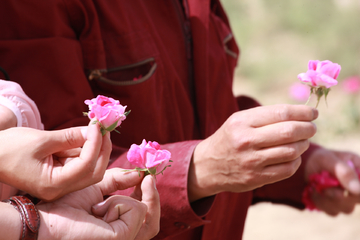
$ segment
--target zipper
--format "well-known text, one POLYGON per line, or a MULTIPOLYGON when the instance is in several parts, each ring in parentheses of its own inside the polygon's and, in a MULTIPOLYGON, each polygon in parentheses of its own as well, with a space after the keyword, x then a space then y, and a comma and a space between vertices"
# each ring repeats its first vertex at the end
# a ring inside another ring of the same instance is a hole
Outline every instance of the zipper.
POLYGON ((189 18, 189 9, 188 5, 187 0, 172 0, 173 4, 176 10, 181 27, 182 25, 182 30, 184 38, 186 51, 188 70, 188 81, 190 97, 190 101, 192 102, 194 118, 194 125, 195 125, 194 129, 193 138, 198 139, 201 134, 197 109, 196 97, 195 88, 194 73, 193 50, 193 42, 191 30, 191 26, 189 18))
POLYGON ((174 5, 181 25, 185 43, 186 55, 187 59, 188 71, 188 79, 190 94, 191 101, 194 105, 194 107, 196 106, 195 101, 195 95, 194 76, 193 55, 192 37, 190 21, 188 17, 189 15, 188 10, 188 6, 186 0, 172 0, 174 5), (183 7, 180 2, 181 1, 183 2, 183 7))

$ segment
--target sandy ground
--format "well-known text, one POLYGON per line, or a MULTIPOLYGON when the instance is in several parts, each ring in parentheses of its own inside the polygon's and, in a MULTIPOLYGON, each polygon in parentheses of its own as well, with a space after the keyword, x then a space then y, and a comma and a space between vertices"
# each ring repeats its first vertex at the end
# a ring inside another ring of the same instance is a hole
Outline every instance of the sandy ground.
POLYGON ((360 207, 359 205, 351 215, 339 215, 336 217, 332 217, 320 212, 300 211, 289 207, 265 203, 261 203, 250 208, 245 227, 244 240, 360 240, 360 207))

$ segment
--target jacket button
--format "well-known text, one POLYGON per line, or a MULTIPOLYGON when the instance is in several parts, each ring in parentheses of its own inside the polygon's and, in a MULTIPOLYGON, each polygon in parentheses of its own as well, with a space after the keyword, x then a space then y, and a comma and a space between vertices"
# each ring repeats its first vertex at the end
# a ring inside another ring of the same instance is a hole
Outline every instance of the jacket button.
POLYGON ((188 229, 191 227, 187 224, 182 222, 175 222, 174 224, 177 228, 182 229, 188 229))

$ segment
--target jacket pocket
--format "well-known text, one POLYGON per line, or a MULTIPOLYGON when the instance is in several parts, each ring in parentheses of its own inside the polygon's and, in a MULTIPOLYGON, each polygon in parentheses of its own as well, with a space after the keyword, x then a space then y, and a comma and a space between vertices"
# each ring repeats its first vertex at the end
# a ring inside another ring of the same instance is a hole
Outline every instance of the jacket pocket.
POLYGON ((157 58, 159 54, 155 44, 150 35, 146 30, 126 33, 120 36, 102 36, 103 38, 104 50, 105 54, 106 68, 87 69, 88 78, 90 82, 98 82, 100 88, 107 88, 113 86, 126 86, 139 84, 148 80, 154 75, 158 67, 157 58))
POLYGON ((138 84, 143 82, 149 79, 153 75, 157 68, 157 64, 154 58, 151 57, 144 60, 131 64, 121 66, 107 69, 96 69, 89 71, 89 75, 88 77, 90 81, 98 81, 102 82, 106 84, 117 86, 126 86, 138 84))

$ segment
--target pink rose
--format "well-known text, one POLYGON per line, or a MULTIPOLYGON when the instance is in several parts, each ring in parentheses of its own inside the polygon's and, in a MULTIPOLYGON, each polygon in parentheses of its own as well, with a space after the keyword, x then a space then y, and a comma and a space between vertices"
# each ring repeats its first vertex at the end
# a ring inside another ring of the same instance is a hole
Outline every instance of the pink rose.
POLYGON ((339 74, 341 69, 340 65, 336 63, 332 63, 331 61, 327 60, 323 61, 315 60, 310 60, 308 64, 308 70, 306 73, 302 73, 298 75, 299 80, 303 82, 308 84, 313 87, 324 87, 329 88, 335 85, 337 85, 337 80, 336 80, 339 74))
POLYGON ((346 79, 342 82, 342 84, 344 91, 351 94, 355 94, 355 93, 359 92, 360 88, 360 78, 358 76, 354 76, 346 79))
POLYGON ((289 90, 290 97, 297 101, 301 102, 302 101, 306 101, 308 98, 310 93, 310 89, 309 86, 306 85, 298 82, 292 85, 289 90))
POLYGON ((122 121, 126 119, 126 111, 125 113, 126 106, 122 106, 119 101, 109 97, 101 96, 103 95, 98 95, 97 97, 90 100, 85 100, 85 104, 89 105, 89 111, 86 115, 92 120, 97 120, 100 124, 102 129, 108 131, 112 131, 122 123, 122 121))
POLYGON ((150 174, 155 175, 162 172, 168 165, 170 161, 171 163, 170 157, 171 159, 171 154, 169 151, 160 149, 160 145, 156 142, 148 142, 144 139, 140 145, 132 144, 127 154, 128 161, 134 165, 138 168, 142 170, 149 170, 150 174), (161 171, 157 171, 158 168, 161 171))

